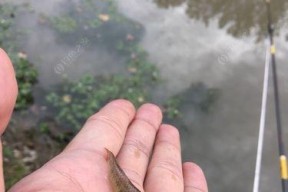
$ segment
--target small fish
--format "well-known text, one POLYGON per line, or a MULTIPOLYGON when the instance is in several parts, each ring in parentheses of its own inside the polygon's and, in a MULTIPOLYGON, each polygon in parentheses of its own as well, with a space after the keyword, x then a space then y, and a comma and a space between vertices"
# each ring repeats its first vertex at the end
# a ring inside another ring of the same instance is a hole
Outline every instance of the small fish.
POLYGON ((140 192, 132 183, 118 164, 115 157, 113 153, 107 149, 106 149, 108 156, 109 173, 109 180, 110 180, 113 191, 114 192, 140 192))

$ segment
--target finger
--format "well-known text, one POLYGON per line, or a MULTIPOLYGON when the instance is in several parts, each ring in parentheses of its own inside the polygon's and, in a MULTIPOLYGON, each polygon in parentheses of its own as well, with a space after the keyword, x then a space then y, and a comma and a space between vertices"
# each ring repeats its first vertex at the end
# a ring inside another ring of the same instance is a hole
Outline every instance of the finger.
POLYGON ((182 169, 181 156, 181 151, 179 133, 177 129, 169 125, 161 125, 156 138, 155 147, 150 164, 148 168, 146 179, 144 186, 145 191, 148 192, 162 191, 169 192, 182 191, 184 190, 182 169))
POLYGON ((82 150, 95 152, 102 154, 100 155, 106 154, 105 147, 111 151, 115 154, 117 154, 123 142, 126 132, 128 126, 134 117, 135 115, 135 109, 133 105, 129 101, 123 100, 116 100, 111 102, 104 107, 97 113, 89 118, 82 129, 66 148, 65 151, 77 150, 81 149, 82 150))
POLYGON ((208 189, 205 177, 203 172, 199 166, 193 163, 188 162, 183 164, 184 185, 184 192, 208 192, 208 189))
POLYGON ((13 67, 11 62, 4 50, 0 49, 0 134, 2 134, 9 121, 10 118, 16 101, 17 95, 17 84, 15 75, 13 67))
POLYGON ((143 189, 143 183, 145 176, 149 160, 150 154, 152 150, 156 134, 159 128, 160 124, 162 120, 162 114, 161 110, 157 106, 150 104, 146 104, 141 106, 137 112, 136 116, 133 122, 129 128, 126 135, 124 142, 120 151, 117 157, 119 164, 124 171, 128 177, 138 189, 143 189))

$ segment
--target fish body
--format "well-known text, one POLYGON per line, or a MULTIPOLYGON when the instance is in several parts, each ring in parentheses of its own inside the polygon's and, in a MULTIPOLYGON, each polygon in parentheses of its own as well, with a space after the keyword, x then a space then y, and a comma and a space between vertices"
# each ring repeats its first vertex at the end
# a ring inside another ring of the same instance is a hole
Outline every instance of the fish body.
POLYGON ((106 149, 108 156, 109 174, 109 180, 110 180, 113 191, 114 192, 139 192, 141 191, 137 189, 129 179, 121 168, 118 164, 115 157, 113 153, 107 149, 106 149))

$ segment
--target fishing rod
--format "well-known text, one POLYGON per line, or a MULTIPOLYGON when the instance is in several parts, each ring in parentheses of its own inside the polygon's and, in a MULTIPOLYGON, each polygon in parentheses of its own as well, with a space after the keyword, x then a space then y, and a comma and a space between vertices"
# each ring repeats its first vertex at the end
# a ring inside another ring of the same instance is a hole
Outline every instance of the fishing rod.
POLYGON ((272 64, 272 76, 274 91, 275 108, 276 122, 277 131, 278 145, 279 150, 280 168, 282 187, 282 191, 284 192, 288 192, 288 179, 287 162, 287 158, 285 154, 282 130, 282 126, 280 110, 280 102, 279 95, 278 82, 277 73, 276 58, 275 53, 276 55, 276 48, 274 42, 274 30, 272 24, 271 8, 271 4, 270 0, 266 0, 267 11, 268 21, 268 30, 270 42, 271 66, 272 64))
POLYGON ((259 127, 259 132, 258 143, 256 159, 255 173, 253 187, 253 192, 259 192, 259 188, 261 171, 262 157, 263 149, 264 137, 265 129, 265 125, 266 117, 268 92, 269 82, 270 61, 271 59, 269 45, 266 49, 266 53, 265 57, 266 57, 265 61, 264 78, 263 85, 262 98, 261 113, 259 127))

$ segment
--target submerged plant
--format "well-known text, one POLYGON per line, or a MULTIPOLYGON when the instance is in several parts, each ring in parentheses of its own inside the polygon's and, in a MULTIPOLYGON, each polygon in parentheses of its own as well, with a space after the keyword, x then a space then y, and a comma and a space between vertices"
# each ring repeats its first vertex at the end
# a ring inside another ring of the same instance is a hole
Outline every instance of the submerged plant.
POLYGON ((16 7, 6 3, 0 3, 0 47, 7 49, 5 50, 10 50, 12 47, 12 39, 13 39, 12 36, 13 32, 11 31, 11 27, 13 24, 15 15, 16 7))
POLYGON ((180 115, 180 113, 179 108, 181 103, 181 99, 179 99, 179 98, 175 96, 170 98, 165 102, 164 107, 164 114, 166 115, 168 119, 174 119, 179 117, 180 115))
POLYGON ((76 21, 73 18, 65 16, 61 16, 63 17, 55 17, 50 19, 51 22, 54 27, 60 32, 67 33, 72 32, 76 29, 77 25, 76 21))
POLYGON ((126 39, 126 37, 132 37, 133 41, 138 41, 143 33, 143 31, 140 25, 134 21, 127 18, 117 10, 116 1, 114 0, 100 0, 94 1, 88 0, 84 0, 80 2, 72 2, 68 4, 65 4, 66 9, 63 12, 56 16, 51 17, 42 15, 44 20, 48 22, 42 22, 45 23, 54 30, 57 41, 66 44, 70 44, 84 37, 89 40, 89 44, 92 45, 93 44, 113 52, 117 50, 117 46, 119 42, 126 39))
POLYGON ((37 82, 38 74, 35 68, 26 58, 22 58, 18 56, 14 57, 12 57, 12 62, 13 62, 16 74, 16 78, 18 83, 18 90, 19 88, 15 109, 18 110, 25 109, 30 105, 33 103, 33 87, 37 82))
POLYGON ((76 82, 67 81, 58 87, 58 91, 48 94, 46 98, 49 105, 54 109, 50 109, 56 112, 56 119, 59 123, 64 124, 75 130, 79 129, 80 127, 86 119, 106 103, 111 100, 118 98, 122 98, 130 100, 137 106, 138 106, 150 98, 149 91, 150 87, 157 81, 158 70, 152 63, 148 62, 145 52, 139 50, 136 54, 137 56, 129 61, 128 67, 129 75, 124 75, 96 76, 86 75, 76 82))

